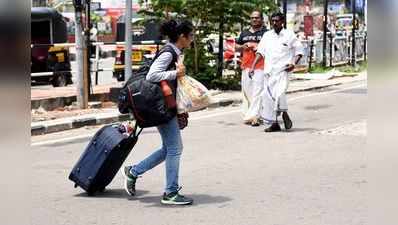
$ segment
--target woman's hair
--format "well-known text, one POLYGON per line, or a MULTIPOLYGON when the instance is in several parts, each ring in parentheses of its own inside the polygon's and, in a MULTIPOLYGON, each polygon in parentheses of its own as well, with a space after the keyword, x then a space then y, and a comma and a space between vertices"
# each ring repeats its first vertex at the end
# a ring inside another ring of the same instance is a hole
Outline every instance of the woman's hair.
POLYGON ((178 22, 174 20, 170 20, 165 22, 161 25, 160 30, 161 34, 168 36, 171 42, 175 43, 178 39, 181 34, 187 36, 193 31, 193 27, 191 22, 187 21, 178 22))

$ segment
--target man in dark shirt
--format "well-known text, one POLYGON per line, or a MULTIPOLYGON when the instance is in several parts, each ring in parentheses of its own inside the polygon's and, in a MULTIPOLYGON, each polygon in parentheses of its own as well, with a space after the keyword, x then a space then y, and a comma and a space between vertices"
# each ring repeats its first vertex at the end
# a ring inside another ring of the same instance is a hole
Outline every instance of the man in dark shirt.
POLYGON ((262 13, 258 10, 256 10, 251 13, 250 17, 251 25, 249 29, 242 32, 237 41, 235 47, 237 51, 241 51, 241 62, 242 76, 241 80, 243 97, 243 105, 242 110, 244 115, 243 119, 245 123, 254 126, 258 126, 259 122, 261 103, 261 98, 264 85, 264 74, 263 70, 264 66, 264 61, 259 62, 256 66, 252 77, 249 76, 249 71, 256 56, 257 46, 266 30, 262 13))

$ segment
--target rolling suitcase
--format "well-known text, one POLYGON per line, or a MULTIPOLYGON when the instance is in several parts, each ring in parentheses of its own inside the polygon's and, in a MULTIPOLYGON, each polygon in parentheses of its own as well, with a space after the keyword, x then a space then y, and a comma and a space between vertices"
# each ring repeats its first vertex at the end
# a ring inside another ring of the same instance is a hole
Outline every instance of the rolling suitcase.
POLYGON ((105 188, 112 180, 136 143, 141 132, 142 128, 137 133, 137 124, 130 135, 122 134, 117 127, 110 125, 106 125, 99 130, 90 141, 88 145, 78 161, 73 168, 68 178, 75 183, 75 188, 80 187, 86 191, 89 195, 93 195, 97 192, 102 192, 105 188))

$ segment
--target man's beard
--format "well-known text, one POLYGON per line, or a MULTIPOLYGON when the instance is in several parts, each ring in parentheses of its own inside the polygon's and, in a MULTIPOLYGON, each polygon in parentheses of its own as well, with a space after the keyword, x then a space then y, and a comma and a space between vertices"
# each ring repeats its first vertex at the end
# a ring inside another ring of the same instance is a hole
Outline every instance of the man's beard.
POLYGON ((273 28, 275 32, 279 33, 283 28, 283 27, 278 28, 280 27, 275 27, 273 28))

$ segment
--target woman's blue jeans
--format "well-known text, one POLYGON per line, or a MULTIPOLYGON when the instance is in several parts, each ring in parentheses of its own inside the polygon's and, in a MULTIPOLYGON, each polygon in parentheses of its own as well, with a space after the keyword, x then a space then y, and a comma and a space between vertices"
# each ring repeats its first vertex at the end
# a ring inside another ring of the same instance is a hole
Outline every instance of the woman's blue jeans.
POLYGON ((168 122, 157 127, 162 139, 162 147, 156 151, 136 165, 133 166, 130 172, 135 176, 138 176, 153 168, 164 161, 166 161, 166 187, 165 191, 167 195, 168 194, 173 192, 177 192, 179 187, 178 181, 179 177, 179 170, 180 158, 183 148, 181 134, 177 120, 177 116, 168 122))

